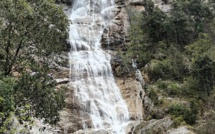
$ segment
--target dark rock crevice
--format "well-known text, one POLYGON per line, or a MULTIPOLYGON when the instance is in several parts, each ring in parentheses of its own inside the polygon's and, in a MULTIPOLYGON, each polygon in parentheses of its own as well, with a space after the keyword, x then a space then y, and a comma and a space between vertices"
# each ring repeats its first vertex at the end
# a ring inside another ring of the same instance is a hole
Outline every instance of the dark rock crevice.
POLYGON ((55 3, 60 4, 65 4, 71 6, 72 6, 73 2, 73 0, 55 0, 55 3))

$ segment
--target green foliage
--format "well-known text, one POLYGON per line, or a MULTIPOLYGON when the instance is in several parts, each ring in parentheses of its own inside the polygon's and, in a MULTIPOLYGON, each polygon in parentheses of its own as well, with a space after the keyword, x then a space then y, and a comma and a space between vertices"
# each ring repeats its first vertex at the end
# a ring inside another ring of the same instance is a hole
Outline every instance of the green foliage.
MULTIPOLYGON (((44 118, 47 123, 55 124, 59 119, 59 115, 58 111, 62 109, 65 105, 64 100, 64 94, 63 90, 56 90, 55 88, 56 84, 52 77, 47 75, 48 68, 45 70, 41 70, 34 74, 26 72, 23 72, 19 79, 15 79, 11 77, 6 77, 3 75, 0 76, 0 133, 6 133, 7 131, 12 132, 13 128, 11 126, 13 123, 14 114, 21 125, 22 123, 32 121, 32 117, 44 118)), ((38 65, 36 69, 39 69, 38 65)))
POLYGON ((168 79, 166 78, 171 78, 172 76, 172 71, 173 73, 172 66, 169 64, 171 64, 170 61, 166 60, 161 61, 157 60, 151 60, 150 66, 149 67, 147 71, 148 71, 149 78, 152 80, 158 80, 159 78, 168 79))
MULTIPOLYGON (((184 17, 182 17, 184 21, 181 22, 182 26, 184 25, 186 27, 181 27, 182 29, 186 28, 190 29, 189 28, 193 29, 189 32, 191 32, 191 36, 187 36, 196 39, 201 32, 205 32, 204 30, 207 28, 209 23, 213 20, 214 16, 213 12, 212 14, 212 9, 210 8, 210 4, 201 0, 193 0, 189 1, 175 1, 173 5, 174 8, 172 14, 173 12, 173 17, 177 18, 178 16, 180 21, 181 19, 179 14, 183 14, 184 17)), ((190 33, 188 33, 186 31, 185 35, 190 33)), ((179 23, 178 26, 180 25, 179 23)), ((185 36, 184 38, 186 38, 185 36)))
POLYGON ((182 83, 178 81, 172 81, 168 80, 166 81, 162 80, 158 80, 155 84, 156 84, 157 88, 163 92, 161 93, 165 96, 175 97, 179 97, 179 98, 187 96, 188 98, 191 96, 188 96, 193 94, 191 93, 195 93, 196 95, 196 92, 191 92, 194 91, 189 88, 190 89, 184 89, 185 87, 188 88, 189 86, 187 85, 185 86, 184 83, 182 83))
POLYGON ((183 83, 181 88, 182 90, 182 92, 181 92, 184 97, 190 98, 194 98, 199 99, 202 95, 202 93, 201 92, 197 92, 199 91, 198 88, 199 88, 198 85, 198 81, 194 79, 190 76, 191 77, 188 77, 184 78, 183 83))
POLYGON ((168 32, 171 32, 167 35, 169 35, 168 42, 171 42, 176 44, 179 49, 183 49, 183 46, 188 44, 189 43, 193 40, 193 35, 194 31, 192 21, 191 21, 189 16, 183 11, 181 6, 176 6, 178 7, 174 7, 173 11, 171 13, 171 17, 169 19, 171 26, 169 27, 171 27, 168 32))
POLYGON ((189 106, 190 110, 187 114, 186 112, 185 121, 189 124, 195 124, 197 119, 197 116, 199 112, 199 108, 197 104, 193 101, 190 102, 190 108, 189 106))
POLYGON ((185 125, 186 124, 182 116, 180 116, 173 119, 173 127, 177 128, 178 126, 185 125))
POLYGON ((157 106, 159 103, 159 99, 158 101, 159 96, 157 91, 153 88, 150 88, 148 92, 149 92, 149 97, 157 106))
POLYGON ((148 13, 152 13, 154 9, 155 5, 154 7, 154 2, 151 0, 142 0, 142 3, 145 8, 145 11, 148 13))
POLYGON ((0 133, 2 133, 8 131, 12 131, 10 127, 12 123, 12 118, 11 118, 15 110, 15 104, 13 94, 13 87, 14 83, 12 78, 2 78, 2 76, 0 76, 0 133))
POLYGON ((198 128, 196 129, 196 133, 201 134, 214 134, 215 132, 215 126, 214 128, 215 124, 215 113, 211 113, 207 118, 204 124, 198 128))
POLYGON ((165 23, 167 22, 165 22, 167 18, 167 15, 160 10, 161 9, 155 8, 151 13, 144 16, 144 20, 142 26, 143 31, 144 29, 144 33, 146 33, 151 41, 152 42, 156 42, 154 43, 164 40, 166 38, 165 23))
POLYGON ((180 95, 182 91, 181 90, 181 86, 176 82, 172 82, 170 83, 169 83, 166 90, 168 90, 166 92, 170 95, 180 95))
POLYGON ((17 65, 23 57, 22 54, 30 57, 35 56, 47 56, 54 52, 60 52, 63 48, 65 39, 67 35, 67 26, 68 22, 66 17, 63 12, 61 7, 57 7, 52 0, 36 0, 38 1, 30 0, 5 0, 0 2, 0 21, 2 22, 0 25, 0 45, 1 43, 0 51, 2 52, 2 56, 1 61, 3 72, 7 75, 11 74, 12 69, 16 63, 17 65))
MULTIPOLYGON (((63 91, 61 90, 58 91, 54 89, 56 85, 55 82, 52 77, 48 76, 47 77, 47 72, 45 72, 41 71, 33 75, 25 72, 22 74, 19 80, 16 84, 14 88, 16 96, 16 104, 18 108, 21 108, 21 111, 17 110, 16 115, 18 116, 23 114, 20 113, 22 113, 23 105, 26 106, 26 105, 33 110, 26 114, 27 119, 32 116, 40 118, 44 118, 46 122, 53 124, 57 122, 59 120, 58 111, 62 109, 64 106, 64 100, 63 91)), ((23 109, 28 111, 28 108, 24 107, 25 108, 23 109)))
POLYGON ((179 103, 171 105, 168 112, 171 114, 176 121, 176 125, 179 125, 181 121, 182 123, 183 121, 183 120, 187 123, 193 125, 191 124, 195 124, 197 119, 198 111, 198 109, 196 103, 194 103, 193 101, 191 102, 189 107, 185 105, 179 103))
POLYGON ((178 52, 177 49, 173 47, 171 47, 167 50, 164 49, 166 48, 160 48, 160 46, 159 45, 156 49, 156 53, 154 54, 154 58, 156 59, 151 60, 147 68, 146 69, 148 73, 150 79, 153 80, 163 79, 164 80, 168 79, 177 80, 182 80, 183 75, 187 74, 188 70, 188 68, 185 62, 187 61, 185 59, 179 50, 178 52))
POLYGON ((183 114, 189 111, 189 108, 188 107, 181 104, 173 104, 169 109, 169 113, 177 117, 180 116, 185 115, 183 114))
POLYGON ((173 97, 177 100, 179 98, 185 101, 189 101, 194 100, 195 102, 190 102, 190 105, 177 104, 171 106, 169 112, 174 118, 175 126, 181 125, 184 122, 188 124, 195 124, 199 111, 199 107, 201 107, 201 112, 204 112, 202 108, 206 104, 208 103, 209 99, 213 94, 214 89, 215 63, 215 53, 214 55, 215 48, 214 43, 215 45, 215 23, 214 18, 215 8, 214 0, 205 1, 201 0, 178 0, 170 2, 172 9, 167 13, 165 13, 155 6, 151 0, 144 0, 140 3, 145 6, 145 10, 146 11, 132 14, 130 33, 129 32, 131 41, 128 45, 128 48, 126 52, 127 58, 137 57, 138 64, 148 76, 150 80, 149 90, 151 91, 149 95, 155 104, 160 104, 159 99, 158 99, 160 95, 173 97))
POLYGON ((127 47, 126 55, 124 55, 125 59, 131 61, 132 58, 137 58, 137 62, 143 65, 148 62, 150 55, 146 50, 148 46, 148 45, 145 40, 147 40, 146 36, 141 28, 143 22, 143 16, 142 12, 138 12, 131 9, 128 9, 128 11, 130 22, 131 28, 129 30, 129 38, 132 40, 127 44, 126 48, 127 47), (136 57, 138 56, 139 58, 136 57))
POLYGON ((11 123, 12 125, 14 114, 21 124, 25 122, 30 122, 32 117, 44 118, 46 122, 54 124, 59 120, 58 113, 64 106, 64 100, 63 91, 59 89, 55 89, 56 84, 53 78, 49 74, 50 69, 49 65, 52 60, 53 55, 60 53, 65 49, 65 40, 67 37, 68 20, 61 7, 56 5, 53 0, 4 0, 0 2, 0 72, 2 72, 0 76, 0 133, 12 132, 11 123))
MULTIPOLYGON (((147 90, 148 96, 156 106, 162 106, 160 105, 164 104, 164 100, 162 96, 163 94, 159 88, 155 86, 150 86, 147 90)), ((158 111, 154 111, 155 115, 157 112, 158 111)), ((151 111, 151 116, 153 114, 151 111)))
POLYGON ((210 47, 213 47, 213 42, 211 38, 208 34, 201 34, 197 40, 191 44, 185 47, 186 51, 185 51, 188 56, 189 54, 190 59, 191 57, 191 62, 195 62, 193 61, 198 58, 203 56, 208 55, 208 51, 212 48, 210 47))
POLYGON ((188 8, 187 8, 190 15, 193 16, 195 27, 195 31, 196 33, 203 32, 204 30, 205 24, 207 27, 207 23, 209 23, 214 17, 212 11, 209 6, 207 2, 206 4, 203 0, 191 0, 189 4, 188 3, 188 8))
POLYGON ((213 90, 214 82, 214 78, 215 62, 214 62, 207 56, 205 56, 200 58, 195 61, 192 74, 193 78, 197 80, 198 82, 199 90, 202 90, 209 96, 212 90, 213 90))
POLYGON ((170 11, 170 16, 168 16, 159 9, 157 8, 152 8, 152 10, 146 10, 146 15, 144 15, 144 19, 142 27, 143 29, 150 39, 152 43, 154 42, 165 41, 169 44, 171 43, 176 44, 178 48, 183 49, 184 45, 186 45, 190 43, 195 39, 198 37, 199 33, 204 32, 204 30, 213 19, 214 16, 211 9, 210 10, 209 5, 200 0, 193 0, 191 1, 175 1, 173 4, 173 8, 171 12, 170 11))

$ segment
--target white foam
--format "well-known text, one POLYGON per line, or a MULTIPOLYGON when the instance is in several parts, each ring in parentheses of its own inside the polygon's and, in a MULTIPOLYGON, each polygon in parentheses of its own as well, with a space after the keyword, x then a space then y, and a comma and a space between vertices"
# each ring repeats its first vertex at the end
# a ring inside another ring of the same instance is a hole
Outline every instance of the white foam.
MULTIPOLYGON (((111 133, 123 134, 125 133, 124 129, 125 125, 129 118, 128 109, 115 82, 110 64, 111 56, 107 53, 101 49, 100 41, 102 33, 104 29, 111 20, 112 15, 111 11, 114 7, 114 0, 96 0, 92 1, 86 0, 74 0, 72 11, 69 17, 71 21, 70 30, 70 35, 71 51, 69 55, 70 63, 70 78, 71 84, 75 91, 75 95, 79 102, 90 111, 89 113, 95 130, 110 130, 111 133)), ((83 125, 85 130, 89 129, 85 123, 83 118, 83 125)))

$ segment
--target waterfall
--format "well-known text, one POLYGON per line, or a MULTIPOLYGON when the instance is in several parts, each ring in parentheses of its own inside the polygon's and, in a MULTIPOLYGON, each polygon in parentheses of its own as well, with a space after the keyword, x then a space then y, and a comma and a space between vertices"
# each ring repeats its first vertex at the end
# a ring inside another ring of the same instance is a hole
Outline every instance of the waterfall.
POLYGON ((102 50, 100 41, 104 30, 108 25, 112 18, 113 20, 114 13, 113 11, 115 7, 114 0, 74 0, 72 9, 70 14, 68 15, 71 22, 70 26, 69 39, 71 46, 71 50, 69 54, 70 64, 70 85, 73 90, 73 96, 72 98, 74 102, 79 104, 82 111, 80 114, 81 118, 82 129, 85 131, 88 131, 88 129, 101 130, 105 130, 112 134, 125 134, 123 128, 126 124, 129 118, 129 115, 127 107, 115 82, 110 63, 111 56, 103 50, 102 50))

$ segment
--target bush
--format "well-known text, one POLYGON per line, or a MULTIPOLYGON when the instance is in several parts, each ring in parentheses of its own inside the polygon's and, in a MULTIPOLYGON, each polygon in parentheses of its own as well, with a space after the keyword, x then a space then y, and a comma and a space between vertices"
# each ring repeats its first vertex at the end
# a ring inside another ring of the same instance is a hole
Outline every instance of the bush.
POLYGON ((155 80, 155 81, 161 78, 162 79, 164 79, 171 78, 173 70, 169 61, 167 60, 160 61, 158 60, 152 60, 148 69, 148 73, 149 77, 151 80, 155 80))
POLYGON ((181 87, 178 83, 172 82, 168 84, 170 85, 167 86, 167 93, 170 95, 174 95, 181 94, 181 87))
POLYGON ((183 121, 184 121, 189 124, 191 125, 196 123, 198 111, 198 108, 196 104, 197 103, 191 102, 189 107, 185 105, 181 104, 173 104, 171 107, 170 105, 169 112, 173 117, 176 121, 176 118, 177 120, 176 124, 180 124, 177 122, 182 120, 180 119, 181 120, 177 119, 178 117, 179 119, 179 117, 183 119, 183 121))
POLYGON ((212 90, 213 90, 214 82, 214 74, 215 66, 215 62, 207 56, 205 56, 200 58, 195 61, 192 73, 193 78, 197 80, 198 82, 199 90, 203 90, 203 92, 209 96, 210 95, 212 90))
POLYGON ((168 86, 166 82, 161 80, 158 80, 156 84, 157 84, 157 87, 162 90, 163 90, 167 89, 167 85, 168 86))
POLYGON ((197 95, 197 99, 199 95, 199 93, 197 92, 198 90, 197 91, 198 87, 198 81, 194 79, 191 77, 186 77, 185 79, 184 77, 184 82, 182 86, 182 94, 188 96, 189 97, 190 96, 194 97, 193 96, 197 95))
POLYGON ((149 98, 155 103, 157 103, 159 95, 158 97, 158 95, 157 91, 153 88, 151 87, 149 90, 149 98))
POLYGON ((215 113, 211 113, 213 114, 210 114, 206 121, 206 123, 197 129, 197 133, 202 134, 214 134, 215 132, 215 126, 214 128, 215 124, 215 113))
POLYGON ((158 88, 162 90, 168 95, 180 95, 182 91, 181 90, 181 85, 178 83, 174 81, 166 81, 158 80, 157 83, 156 82, 158 88))
POLYGON ((180 116, 173 119, 173 122, 174 120, 173 127, 175 127, 176 128, 181 125, 186 124, 182 116, 180 116))
POLYGON ((179 103, 180 104, 174 104, 170 106, 169 111, 170 114, 176 117, 183 116, 184 114, 185 113, 189 111, 189 108, 188 107, 184 105, 179 103))

